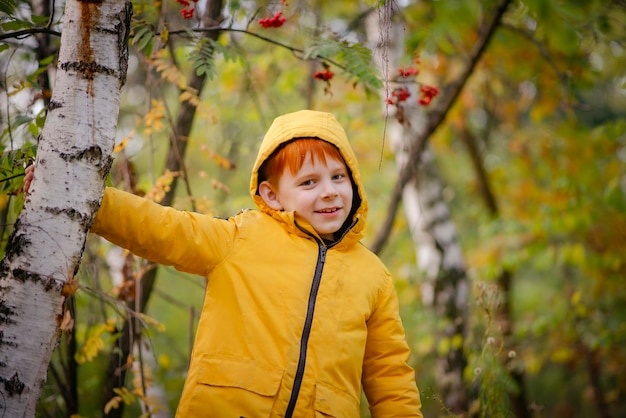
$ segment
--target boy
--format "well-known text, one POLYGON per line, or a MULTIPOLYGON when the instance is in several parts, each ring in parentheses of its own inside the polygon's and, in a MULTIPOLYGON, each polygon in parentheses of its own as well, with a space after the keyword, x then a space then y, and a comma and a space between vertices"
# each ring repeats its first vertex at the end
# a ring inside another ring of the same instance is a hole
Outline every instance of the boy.
POLYGON ((264 137, 251 175, 250 192, 259 210, 249 210, 224 220, 164 207, 128 193, 107 188, 91 231, 149 260, 209 278, 189 371, 177 412, 177 417, 359 417, 360 390, 362 385, 374 417, 421 417, 421 406, 413 369, 406 363, 409 353, 399 315, 397 299, 390 274, 378 258, 358 242, 364 235, 367 204, 354 153, 340 124, 328 113, 306 110, 277 117, 264 137))

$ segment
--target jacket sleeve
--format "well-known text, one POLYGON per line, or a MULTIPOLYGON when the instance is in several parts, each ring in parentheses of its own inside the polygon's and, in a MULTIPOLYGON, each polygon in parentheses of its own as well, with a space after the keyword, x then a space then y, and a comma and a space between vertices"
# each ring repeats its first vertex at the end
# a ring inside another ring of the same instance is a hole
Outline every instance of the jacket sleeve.
POLYGON ((237 228, 234 222, 194 213, 182 211, 160 205, 149 200, 114 188, 106 187, 101 206, 97 213, 90 231, 123 248, 127 249, 134 254, 159 264, 174 266, 178 270, 204 276, 227 255, 231 248, 237 228))
POLYGON ((366 345, 362 380, 364 391, 369 403, 373 418, 408 417, 417 418, 422 416, 420 395, 416 385, 414 370, 408 365, 409 349, 399 313, 398 299, 391 279, 388 275, 386 288, 382 293, 380 300, 373 313, 367 321, 368 334, 366 345))

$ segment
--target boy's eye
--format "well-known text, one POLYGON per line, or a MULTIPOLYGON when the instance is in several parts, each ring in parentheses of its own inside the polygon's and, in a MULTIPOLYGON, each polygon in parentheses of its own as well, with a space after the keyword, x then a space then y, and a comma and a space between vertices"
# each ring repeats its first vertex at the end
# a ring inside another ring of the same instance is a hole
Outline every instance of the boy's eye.
POLYGON ((338 180, 342 179, 346 177, 345 174, 341 173, 337 174, 336 173, 333 177, 333 179, 338 180))
POLYGON ((302 186, 309 186, 314 184, 314 181, 310 179, 308 180, 306 180, 301 183, 302 186))

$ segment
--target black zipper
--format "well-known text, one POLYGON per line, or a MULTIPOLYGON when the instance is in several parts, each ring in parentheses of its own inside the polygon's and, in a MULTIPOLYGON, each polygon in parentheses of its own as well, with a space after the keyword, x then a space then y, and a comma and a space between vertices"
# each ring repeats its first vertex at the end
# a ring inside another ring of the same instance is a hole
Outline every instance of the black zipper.
POLYGON ((299 359, 293 386, 289 403, 285 414, 285 418, 291 418, 293 415, 301 386, 305 370, 307 353, 308 343, 312 326, 317 295, 320 285, 326 256, 328 249, 336 245, 357 222, 356 219, 343 233, 337 240, 328 246, 319 241, 316 237, 296 224, 297 227, 315 240, 318 245, 318 257, 308 301, 307 313, 301 339, 299 359))
POLYGON ((307 348, 313 320, 316 299, 321 281, 322 273, 327 251, 327 246, 318 243, 318 257, 308 302, 307 313, 301 339, 299 359, 290 400, 286 411, 285 418, 291 418, 293 414, 303 378, 306 362, 307 348))

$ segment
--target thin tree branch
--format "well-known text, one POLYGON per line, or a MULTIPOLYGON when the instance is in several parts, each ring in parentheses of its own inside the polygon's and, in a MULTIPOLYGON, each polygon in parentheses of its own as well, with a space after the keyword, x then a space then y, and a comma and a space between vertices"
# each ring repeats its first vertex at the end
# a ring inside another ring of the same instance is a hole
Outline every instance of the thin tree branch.
POLYGON ((57 36, 62 36, 60 32, 52 30, 48 28, 33 28, 31 29, 27 29, 10 32, 0 34, 0 41, 7 39, 23 39, 33 35, 40 34, 47 34, 57 36))
POLYGON ((456 101, 462 90, 488 45, 501 21, 503 15, 512 0, 502 0, 496 8, 492 19, 479 31, 479 37, 470 54, 466 67, 460 75, 448 85, 441 96, 438 106, 429 114, 425 129, 414 141, 415 147, 411 150, 408 161, 401 172, 390 197, 390 201, 387 211, 387 216, 379 229, 379 233, 371 247, 373 252, 379 253, 388 239, 401 199, 403 189, 415 175, 417 165, 430 137, 443 122, 449 111, 456 101))

